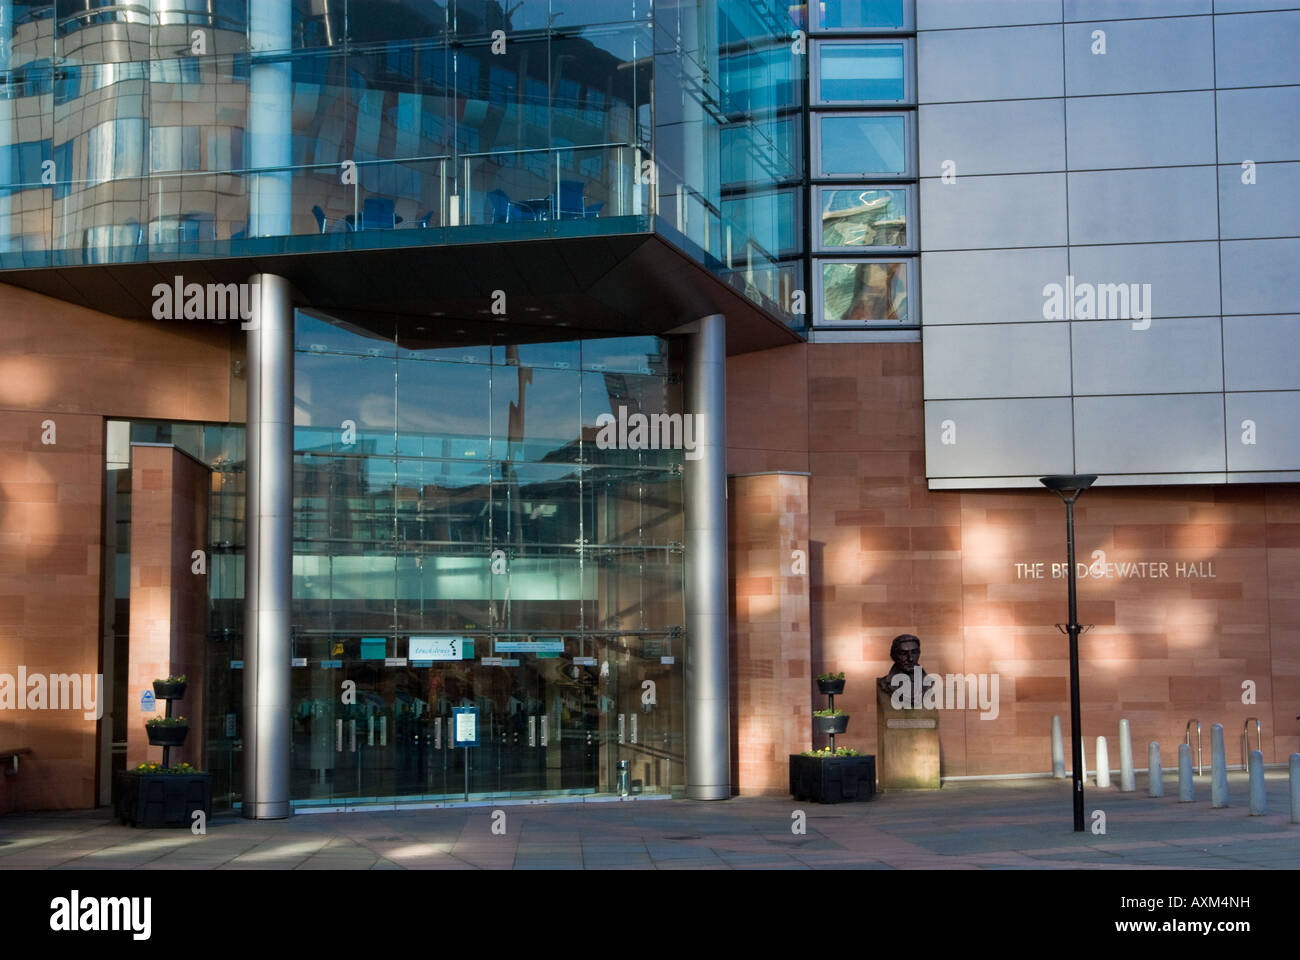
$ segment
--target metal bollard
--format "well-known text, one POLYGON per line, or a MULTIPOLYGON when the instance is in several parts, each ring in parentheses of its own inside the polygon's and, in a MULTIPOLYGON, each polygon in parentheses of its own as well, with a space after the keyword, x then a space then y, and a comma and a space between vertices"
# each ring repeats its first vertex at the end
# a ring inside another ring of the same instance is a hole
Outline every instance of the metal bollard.
POLYGON ((1249 752, 1249 816, 1260 816, 1265 814, 1267 806, 1262 751, 1256 750, 1249 752))
POLYGON ((1096 742, 1096 783, 1099 788, 1107 788, 1111 787, 1107 741, 1104 736, 1098 736, 1096 742))
POLYGON ((1290 755, 1289 770, 1290 802, 1292 823, 1300 823, 1300 752, 1290 755))
POLYGON ((1148 796, 1153 797, 1163 797, 1163 773, 1161 765, 1161 754, 1158 742, 1153 741, 1149 743, 1148 756, 1148 796))
POLYGON ((1178 752, 1179 763, 1178 767, 1179 789, 1179 802, 1193 802, 1195 798, 1190 744, 1183 743, 1179 745, 1178 752))
POLYGON ((1211 730, 1212 742, 1212 789, 1211 804, 1213 808, 1222 808, 1228 806, 1228 789, 1226 767, 1226 756, 1222 723, 1214 723, 1211 730))
POLYGON ((1121 718, 1119 726, 1120 792, 1131 792, 1135 790, 1135 782, 1129 721, 1121 718))
POLYGON ((617 775, 618 791, 620 796, 625 797, 629 795, 628 777, 629 769, 629 761, 620 759, 617 763, 617 775))
POLYGON ((1051 723, 1051 740, 1052 774, 1053 779, 1064 779, 1066 775, 1065 769, 1064 754, 1060 719, 1059 715, 1053 715, 1051 723))

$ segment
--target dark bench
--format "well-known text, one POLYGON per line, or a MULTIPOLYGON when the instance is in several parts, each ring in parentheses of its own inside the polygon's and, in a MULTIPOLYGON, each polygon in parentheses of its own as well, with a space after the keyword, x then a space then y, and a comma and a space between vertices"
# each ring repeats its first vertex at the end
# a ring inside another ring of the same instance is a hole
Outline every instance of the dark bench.
POLYGON ((19 756, 24 755, 30 755, 33 751, 29 748, 10 749, 0 750, 0 764, 5 765, 5 773, 9 775, 16 774, 19 766, 19 756))

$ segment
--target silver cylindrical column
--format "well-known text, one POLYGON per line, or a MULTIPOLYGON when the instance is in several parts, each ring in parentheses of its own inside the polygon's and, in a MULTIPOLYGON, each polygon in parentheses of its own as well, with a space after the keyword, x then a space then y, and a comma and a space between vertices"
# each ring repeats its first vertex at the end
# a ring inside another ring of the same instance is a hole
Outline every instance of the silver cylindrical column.
POLYGON ((248 329, 247 468, 244 677, 244 779, 242 813, 247 818, 274 819, 289 817, 290 725, 290 638, 292 581, 293 362, 293 313, 288 280, 274 274, 253 275, 255 312, 248 329))
POLYGON ((695 419, 695 450, 687 451, 684 472, 686 611, 686 665, 685 669, 687 798, 701 800, 726 799, 731 795, 728 612, 728 574, 725 373, 725 318, 721 315, 710 315, 699 320, 687 338, 685 364, 685 411, 695 419))

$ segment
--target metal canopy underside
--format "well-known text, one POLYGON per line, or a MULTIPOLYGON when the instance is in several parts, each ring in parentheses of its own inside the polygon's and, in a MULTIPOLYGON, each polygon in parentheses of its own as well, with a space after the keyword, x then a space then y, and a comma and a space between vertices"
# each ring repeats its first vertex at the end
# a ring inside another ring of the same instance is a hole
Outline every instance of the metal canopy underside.
POLYGON ((625 335, 661 334, 703 315, 725 314, 728 355, 801 342, 802 338, 654 233, 638 233, 571 238, 264 255, 213 259, 55 267, 2 272, 0 281, 123 318, 153 320, 154 286, 180 275, 185 283, 243 283, 256 273, 279 274, 292 282, 295 306, 313 308, 385 337, 400 329, 409 341, 425 341, 424 346, 568 340, 625 335), (506 293, 506 315, 491 314, 493 290, 506 293))

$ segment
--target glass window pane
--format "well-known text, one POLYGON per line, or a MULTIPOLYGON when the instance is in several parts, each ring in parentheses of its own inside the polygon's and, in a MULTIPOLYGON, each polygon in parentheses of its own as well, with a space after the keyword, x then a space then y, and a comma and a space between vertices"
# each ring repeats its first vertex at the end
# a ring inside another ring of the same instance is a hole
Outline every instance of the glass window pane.
POLYGON ((582 369, 593 371, 667 375, 668 369, 667 342, 656 337, 646 336, 601 339, 582 341, 582 369))
POLYGON ((907 324, 911 323, 907 279, 907 262, 822 262, 822 323, 888 323, 907 324))
POLYGON ((394 397, 395 361, 383 358, 298 353, 295 358, 295 450, 318 452, 330 451, 355 455, 392 454, 394 447, 394 397))
MULTIPOLYGON (((579 459, 581 430, 578 373, 569 371, 523 366, 492 367, 492 420, 493 458, 509 460, 548 460, 570 462, 579 459)), ((461 369, 475 369, 467 365, 461 369)))
POLYGON ((400 360, 398 376, 398 451, 405 456, 486 460, 489 451, 491 367, 477 364, 400 360))
POLYGON ((901 175, 907 172, 907 152, 906 147, 907 127, 905 117, 898 115, 822 115, 818 117, 820 138, 820 174, 833 176, 848 175, 863 177, 878 175, 901 175))
POLYGON ((901 29, 905 24, 905 0, 824 0, 819 5, 819 28, 824 29, 862 29, 866 28, 883 29, 901 29))
POLYGON ((532 546, 574 544, 583 536, 580 517, 580 468, 574 465, 499 462, 495 465, 492 493, 492 545, 511 551, 522 552, 532 546))
POLYGON ((876 43, 848 44, 838 43, 824 44, 818 46, 819 92, 821 100, 834 102, 899 101, 906 99, 906 86, 904 78, 905 57, 903 43, 880 44, 876 43))
POLYGON ((395 502, 397 517, 397 540, 406 543, 488 544, 490 540, 490 468, 487 463, 447 460, 398 460, 395 502))
POLYGON ((845 248, 883 246, 904 247, 908 245, 907 219, 908 191, 902 188, 886 189, 853 188, 848 189, 821 188, 819 192, 821 233, 821 246, 828 248, 845 248))

